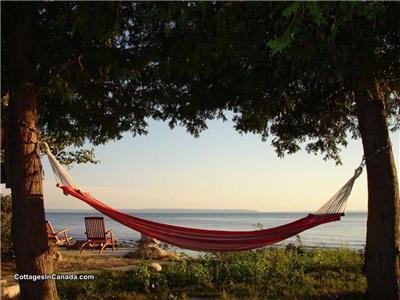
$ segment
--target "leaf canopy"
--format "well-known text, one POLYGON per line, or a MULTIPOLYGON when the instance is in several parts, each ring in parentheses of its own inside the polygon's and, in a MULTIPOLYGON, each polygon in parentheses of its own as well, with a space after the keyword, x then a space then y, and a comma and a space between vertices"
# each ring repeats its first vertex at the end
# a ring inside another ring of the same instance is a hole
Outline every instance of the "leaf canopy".
POLYGON ((8 62, 8 45, 12 39, 14 23, 22 18, 33 19, 36 50, 31 56, 35 70, 31 75, 37 87, 41 133, 54 145, 58 145, 58 152, 70 145, 82 146, 87 141, 95 145, 121 138, 123 133, 146 134, 148 119, 168 121, 171 127, 181 125, 196 136, 205 129, 207 120, 217 118, 225 119, 228 111, 232 115, 235 127, 239 132, 259 134, 264 139, 270 136, 279 156, 295 152, 306 142, 306 151, 325 153, 326 157, 340 162, 339 149, 346 145, 348 136, 358 137, 354 96, 355 79, 365 76, 385 81, 388 114, 393 130, 399 127, 400 54, 399 4, 387 2, 354 3, 340 2, 249 3, 207 2, 166 3, 108 2, 92 4, 81 2, 33 3, 33 9, 21 17, 19 7, 23 4, 2 3, 2 47, 2 96, 12 92, 15 87, 8 62))

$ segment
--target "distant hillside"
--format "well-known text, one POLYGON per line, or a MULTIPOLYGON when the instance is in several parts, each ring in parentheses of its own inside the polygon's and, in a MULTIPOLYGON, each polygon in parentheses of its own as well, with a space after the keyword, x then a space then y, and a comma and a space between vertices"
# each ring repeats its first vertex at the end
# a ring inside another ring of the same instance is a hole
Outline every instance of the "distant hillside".
MULTIPOLYGON (((228 210, 220 209, 221 210, 215 209, 119 209, 124 212, 137 213, 260 213, 256 210, 246 210, 242 209, 232 210, 233 209, 228 210)), ((84 213, 95 212, 95 210, 83 210, 61 209, 47 209, 46 212, 53 213, 84 213)))
POLYGON ((241 209, 243 210, 237 209, 238 210, 232 209, 234 210, 216 209, 138 209, 136 210, 129 210, 129 211, 141 213, 257 213, 260 211, 254 210, 247 210, 241 209))

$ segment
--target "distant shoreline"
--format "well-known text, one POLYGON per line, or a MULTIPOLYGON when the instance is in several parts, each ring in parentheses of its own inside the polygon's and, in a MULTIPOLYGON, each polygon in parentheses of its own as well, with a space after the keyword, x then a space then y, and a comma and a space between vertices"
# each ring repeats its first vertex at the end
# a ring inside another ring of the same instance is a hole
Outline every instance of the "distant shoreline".
MULTIPOLYGON (((310 211, 260 211, 256 210, 226 209, 118 209, 124 212, 135 213, 251 213, 257 214, 262 213, 284 214, 291 213, 310 213, 310 211)), ((97 211, 93 209, 87 209, 83 210, 77 209, 47 209, 44 211, 51 213, 92 213, 97 211)), ((347 211, 346 213, 367 213, 367 211, 359 210, 355 210, 351 211, 347 211)))
MULTIPOLYGON (((221 210, 215 209, 117 209, 125 212, 144 213, 262 213, 261 211, 253 210, 243 210, 239 209, 235 210, 234 209, 230 210, 220 209, 221 210)), ((82 210, 76 209, 78 210, 70 209, 47 209, 46 211, 54 213, 55 212, 69 212, 74 213, 83 212, 81 213, 88 212, 93 212, 97 211, 93 209, 82 210)))

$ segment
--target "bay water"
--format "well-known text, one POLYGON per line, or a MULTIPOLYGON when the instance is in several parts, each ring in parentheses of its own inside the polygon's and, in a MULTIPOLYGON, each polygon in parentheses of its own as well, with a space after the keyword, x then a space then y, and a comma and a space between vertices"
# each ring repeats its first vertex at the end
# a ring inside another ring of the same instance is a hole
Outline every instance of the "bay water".
MULTIPOLYGON (((306 216, 308 213, 292 212, 276 212, 272 213, 258 212, 243 212, 219 211, 208 212, 192 210, 189 212, 175 212, 171 211, 163 212, 138 212, 126 210, 125 212, 141 218, 147 219, 163 223, 195 228, 199 228, 221 230, 255 230, 259 228, 269 228, 285 224, 306 216)), ((325 247, 329 248, 344 247, 360 250, 364 250, 366 238, 366 230, 367 212, 348 212, 341 220, 318 226, 299 234, 299 238, 305 247, 325 247)), ((57 231, 68 226, 70 235, 75 240, 85 239, 85 232, 84 217, 91 216, 103 216, 95 211, 68 211, 58 210, 56 211, 46 211, 46 217, 57 231)), ((105 216, 106 229, 112 229, 114 236, 118 238, 119 242, 126 244, 134 244, 140 237, 140 233, 118 223, 105 216)), ((292 237, 276 245, 281 246, 296 241, 297 237, 292 237)))

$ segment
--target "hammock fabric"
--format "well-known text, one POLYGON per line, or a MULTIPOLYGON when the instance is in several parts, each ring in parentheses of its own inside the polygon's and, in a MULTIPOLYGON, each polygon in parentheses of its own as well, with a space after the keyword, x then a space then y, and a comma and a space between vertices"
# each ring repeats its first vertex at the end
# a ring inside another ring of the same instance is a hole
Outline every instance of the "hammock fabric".
POLYGON ((46 151, 57 181, 57 186, 63 190, 64 194, 72 196, 83 201, 95 209, 114 220, 130 228, 166 243, 175 245, 182 248, 203 251, 235 251, 252 249, 261 247, 279 242, 316 226, 327 223, 340 220, 344 210, 346 201, 349 196, 355 180, 362 173, 362 167, 359 167, 352 178, 320 209, 316 213, 310 214, 305 217, 287 224, 272 228, 252 231, 233 231, 209 230, 184 227, 160 223, 136 217, 116 210, 91 196, 89 193, 82 192, 72 180, 69 176, 66 171, 51 153, 47 145, 46 151))

